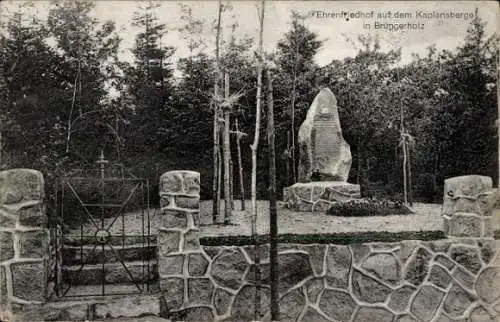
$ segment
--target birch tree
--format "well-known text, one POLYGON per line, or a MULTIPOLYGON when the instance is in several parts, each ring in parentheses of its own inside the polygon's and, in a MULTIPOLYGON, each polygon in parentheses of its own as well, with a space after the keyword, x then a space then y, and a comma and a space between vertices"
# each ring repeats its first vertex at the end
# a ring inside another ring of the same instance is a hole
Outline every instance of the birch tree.
POLYGON ((257 212, 256 197, 257 159, 258 146, 260 135, 261 118, 262 84, 262 74, 263 64, 262 53, 263 39, 264 17, 265 7, 264 0, 262 0, 259 16, 260 29, 259 30, 259 38, 257 54, 257 83, 256 106, 256 115, 254 139, 252 146, 251 144, 252 158, 251 192, 252 216, 252 227, 253 233, 255 233, 256 227, 257 212))
POLYGON ((215 75, 213 108, 214 112, 213 125, 213 145, 214 143, 213 152, 213 190, 212 188, 213 196, 213 205, 212 214, 213 224, 217 223, 220 207, 220 191, 218 183, 219 181, 219 166, 220 162, 219 149, 219 136, 220 138, 219 129, 219 104, 218 100, 220 96, 219 91, 219 86, 221 77, 220 58, 220 40, 221 30, 222 8, 222 1, 218 0, 218 16, 216 28, 215 61, 216 70, 215 75))
MULTIPOLYGON (((224 170, 224 202, 225 206, 224 217, 224 223, 228 225, 231 221, 232 208, 231 199, 231 187, 230 164, 231 155, 230 148, 230 112, 231 104, 224 104, 223 112, 224 120, 223 144, 224 170)), ((225 103, 229 103, 229 74, 225 72, 224 79, 224 93, 225 103)))
MULTIPOLYGON (((256 115, 255 128, 254 141, 251 146, 252 156, 251 192, 252 230, 252 236, 256 236, 257 212, 257 199, 256 201, 257 193, 256 188, 257 166, 257 157, 259 138, 260 138, 262 89, 263 49, 262 51, 263 43, 264 17, 265 9, 265 2, 262 0, 259 16, 259 22, 260 26, 259 31, 259 36, 257 54, 257 83, 256 106, 256 115)), ((259 288, 260 284, 260 274, 259 270, 260 260, 258 253, 258 243, 255 244, 254 260, 256 268, 255 271, 255 279, 257 284, 255 298, 255 319, 260 320, 260 292, 259 288)))

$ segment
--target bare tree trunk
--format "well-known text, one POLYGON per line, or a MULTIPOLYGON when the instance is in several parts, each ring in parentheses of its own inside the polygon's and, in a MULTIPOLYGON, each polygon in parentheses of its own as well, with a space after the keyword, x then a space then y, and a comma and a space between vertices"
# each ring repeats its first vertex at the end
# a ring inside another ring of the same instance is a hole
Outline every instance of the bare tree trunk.
POLYGON ((274 115, 272 78, 270 70, 267 70, 268 88, 267 98, 268 106, 268 123, 267 129, 269 157, 269 187, 270 231, 270 271, 271 293, 271 320, 275 321, 279 320, 279 305, 278 301, 279 293, 279 283, 278 274, 279 270, 277 258, 277 239, 278 232, 277 221, 276 170, 275 159, 276 161, 275 150, 275 136, 274 115))
POLYGON ((0 169, 2 165, 2 160, 3 144, 2 138, 3 126, 3 121, 1 117, 0 118, 0 169))
POLYGON ((231 206, 231 210, 235 210, 234 195, 234 184, 233 163, 232 158, 230 158, 230 190, 231 206))
POLYGON ((433 188, 433 196, 432 202, 437 201, 437 180, 439 172, 441 159, 441 149, 440 144, 437 144, 434 159, 433 176, 432 180, 433 188))
POLYGON ((408 193, 410 207, 411 206, 413 206, 413 197, 412 180, 411 163, 410 148, 408 143, 407 146, 406 144, 408 163, 407 161, 408 169, 408 189, 409 195, 408 193))
POLYGON ((119 127, 118 116, 116 116, 115 119, 115 123, 116 145, 116 149, 117 159, 119 162, 121 158, 120 151, 121 140, 118 134, 119 134, 119 127))
MULTIPOLYGON (((218 163, 219 165, 218 158, 219 158, 218 151, 219 150, 218 145, 218 114, 216 104, 218 103, 214 103, 214 114, 213 129, 214 127, 213 136, 213 143, 214 141, 213 153, 213 201, 212 218, 213 224, 217 223, 218 211, 219 208, 217 196, 218 192, 218 180, 219 182, 218 175, 219 171, 218 170, 218 163)), ((218 91, 217 84, 215 86, 215 91, 218 91)))
POLYGON ((245 211, 245 195, 244 182, 243 175, 242 158, 241 153, 240 138, 241 140, 238 121, 238 117, 236 117, 235 120, 235 127, 237 135, 237 142, 236 140, 237 148, 238 165, 239 175, 240 194, 241 204, 241 210, 245 211))
POLYGON ((213 140, 214 144, 213 151, 213 198, 212 219, 214 224, 217 223, 218 213, 219 215, 220 199, 218 197, 220 190, 218 185, 219 181, 219 165, 220 161, 219 152, 219 113, 219 90, 220 72, 219 49, 219 41, 221 29, 221 24, 222 4, 220 0, 218 2, 218 15, 216 39, 216 74, 214 88, 214 107, 213 134, 213 140))
MULTIPOLYGON (((224 201, 225 205, 224 218, 224 224, 231 224, 231 212, 232 208, 231 201, 230 174, 230 113, 230 106, 226 106, 223 111, 224 117, 224 127, 223 144, 224 166, 224 201)), ((229 74, 225 72, 224 79, 225 88, 224 92, 226 101, 229 99, 229 74)))
POLYGON ((291 104, 292 110, 292 117, 291 121, 292 137, 292 148, 291 152, 292 160, 292 170, 294 183, 298 181, 297 178, 296 168, 297 166, 296 162, 295 145, 295 105, 296 101, 297 73, 298 56, 299 54, 298 42, 296 42, 294 67, 293 72, 292 100, 291 104))
POLYGON ((78 67, 77 72, 75 76, 73 91, 71 107, 70 108, 70 112, 68 117, 67 126, 66 150, 66 153, 69 153, 70 147, 70 143, 72 130, 72 126, 73 122, 72 117, 76 100, 77 83, 80 77, 81 63, 79 59, 78 63, 78 67))
POLYGON ((408 204, 407 193, 407 157, 405 132, 403 120, 403 111, 401 107, 401 117, 400 115, 401 121, 401 140, 403 156, 403 187, 404 201, 405 205, 408 204))
POLYGON ((292 118, 291 122, 292 132, 292 144, 291 142, 292 147, 291 151, 292 163, 292 170, 293 178, 294 182, 297 182, 296 166, 295 147, 295 97, 296 95, 295 90, 296 92, 295 85, 295 74, 294 77, 294 85, 292 93, 292 118))
POLYGON ((251 145, 252 157, 251 195, 252 207, 252 234, 254 241, 255 248, 254 252, 255 274, 255 278, 256 284, 254 320, 260 320, 260 263, 259 246, 257 241, 255 238, 256 232, 257 216, 256 193, 257 160, 257 155, 260 133, 261 111, 262 79, 263 60, 262 58, 263 36, 265 1, 261 0, 261 10, 259 16, 260 27, 259 36, 259 42, 257 56, 257 84, 256 107, 256 116, 254 140, 253 144, 251 145))
MULTIPOLYGON (((221 128, 221 124, 219 123, 219 154, 218 162, 217 167, 218 172, 217 193, 217 197, 218 211, 219 215, 222 214, 222 205, 221 201, 222 187, 222 173, 223 155, 223 151, 222 146, 223 148, 222 139, 223 133, 221 128)), ((219 116, 221 116, 220 113, 219 116)), ((221 221, 224 222, 224 220, 221 221)))
POLYGON ((287 142, 286 144, 287 148, 287 152, 285 156, 286 177, 286 185, 288 186, 292 184, 294 184, 290 182, 290 159, 289 155, 290 147, 290 131, 287 131, 287 142))
POLYGON ((404 140, 404 138, 402 142, 403 146, 403 183, 404 203, 406 204, 408 203, 407 192, 407 160, 406 149, 404 140))
POLYGON ((356 182, 358 185, 361 184, 362 180, 362 159, 363 161, 362 150, 361 142, 362 141, 358 140, 357 153, 357 182, 356 182))

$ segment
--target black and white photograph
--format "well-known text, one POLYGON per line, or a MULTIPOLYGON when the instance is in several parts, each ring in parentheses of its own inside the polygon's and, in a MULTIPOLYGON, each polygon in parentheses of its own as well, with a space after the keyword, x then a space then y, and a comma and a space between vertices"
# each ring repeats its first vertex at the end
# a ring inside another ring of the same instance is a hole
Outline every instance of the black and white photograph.
POLYGON ((416 1, 166 0, 0 0, 0 322, 70 321, 133 322, 493 322, 500 321, 500 104, 500 5, 495 1, 416 1))

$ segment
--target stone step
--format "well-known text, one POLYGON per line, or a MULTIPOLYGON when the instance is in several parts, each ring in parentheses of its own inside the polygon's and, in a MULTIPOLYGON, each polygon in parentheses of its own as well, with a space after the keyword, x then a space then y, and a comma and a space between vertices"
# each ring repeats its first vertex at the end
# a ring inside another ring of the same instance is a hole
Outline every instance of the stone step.
POLYGON ((134 281, 142 283, 148 281, 154 281, 158 280, 158 266, 156 260, 151 260, 148 265, 148 262, 137 261, 131 262, 125 262, 126 269, 120 262, 114 263, 104 263, 104 270, 102 264, 86 264, 81 267, 81 265, 62 266, 62 272, 63 284, 67 283, 71 285, 93 285, 102 284, 104 278, 105 284, 109 284, 130 283, 134 281), (148 267, 149 265, 149 279, 148 276, 148 267), (127 274, 127 269, 131 273, 127 274))
POLYGON ((139 283, 139 288, 133 283, 105 284, 104 287, 104 293, 102 285, 74 285, 66 284, 61 286, 59 292, 59 297, 55 296, 50 300, 54 302, 65 301, 70 301, 76 297, 80 300, 101 300, 104 294, 108 299, 118 298, 129 295, 145 295, 159 293, 160 289, 159 280, 155 281, 152 281, 147 284, 145 283, 139 283))
POLYGON ((156 244, 150 245, 144 244, 140 244, 124 245, 116 245, 112 248, 108 245, 104 245, 104 251, 101 245, 87 245, 81 246, 63 245, 61 252, 63 264, 68 265, 94 264, 119 262, 119 258, 120 260, 127 262, 157 259, 157 248, 156 244))
MULTIPOLYGON (((146 235, 129 235, 125 236, 117 235, 111 235, 108 242, 112 245, 124 245, 147 244, 149 239, 149 244, 152 245, 156 244, 157 240, 157 235, 152 235, 148 236, 146 235)), ((95 245, 96 241, 95 235, 82 235, 73 234, 71 235, 64 235, 62 238, 62 243, 65 245, 75 246, 88 245, 95 245)))
MULTIPOLYGON (((150 294, 130 295, 112 296, 99 296, 81 297, 75 298, 67 297, 48 302, 42 305, 42 308, 35 306, 34 310, 20 312, 17 316, 19 321, 109 321, 139 321, 143 322, 162 321, 168 321, 159 317, 161 309, 160 298, 158 294, 150 294)), ((75 289, 80 289, 83 287, 75 287, 75 289)))

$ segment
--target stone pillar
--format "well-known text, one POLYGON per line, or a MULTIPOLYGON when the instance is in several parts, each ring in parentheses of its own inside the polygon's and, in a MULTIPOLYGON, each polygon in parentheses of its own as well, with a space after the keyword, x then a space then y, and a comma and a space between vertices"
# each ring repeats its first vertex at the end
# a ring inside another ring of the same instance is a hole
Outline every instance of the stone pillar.
POLYGON ((209 262, 200 246, 198 232, 200 192, 200 173, 192 171, 170 171, 163 174, 160 178, 160 201, 161 207, 160 220, 161 226, 158 233, 158 266, 161 288, 167 311, 171 312, 183 308, 188 302, 188 285, 192 283, 189 275, 204 275, 209 262))
POLYGON ((44 202, 44 182, 43 175, 38 171, 30 169, 13 169, 0 172, 0 298, 1 310, 18 311, 25 305, 40 304, 46 301, 47 295, 48 257, 49 233, 47 227, 46 209, 44 202))
POLYGON ((472 175, 455 177, 445 180, 444 185, 444 201, 443 205, 444 227, 444 232, 448 238, 485 239, 493 240, 492 214, 492 210, 494 202, 494 196, 492 190, 492 179, 486 176, 472 175))

